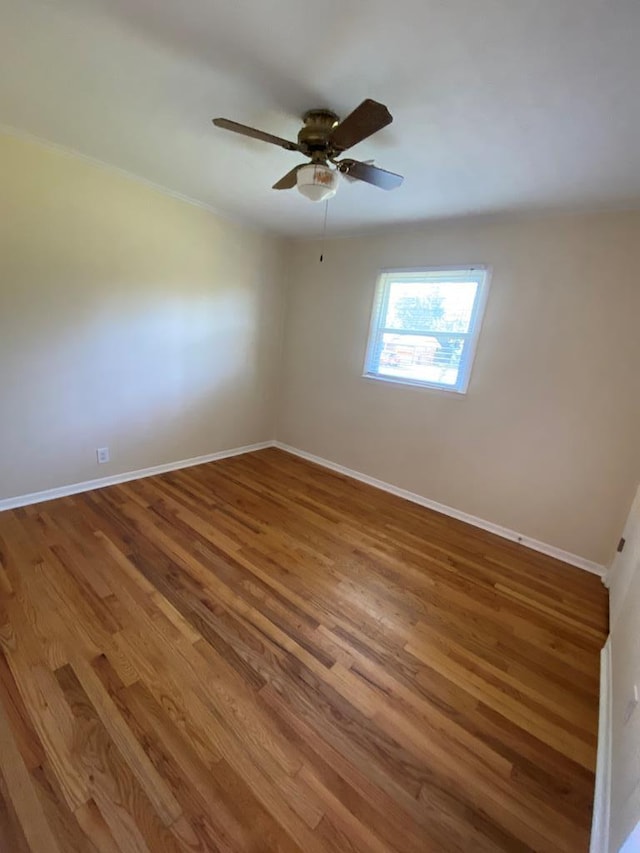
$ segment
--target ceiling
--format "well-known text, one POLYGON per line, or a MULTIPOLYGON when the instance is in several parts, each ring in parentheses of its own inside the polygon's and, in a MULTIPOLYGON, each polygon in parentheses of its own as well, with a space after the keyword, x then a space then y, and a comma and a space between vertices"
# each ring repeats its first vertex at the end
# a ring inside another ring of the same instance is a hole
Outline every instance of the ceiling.
POLYGON ((343 116, 367 96, 388 104, 395 123, 352 150, 352 155, 406 175, 403 187, 390 193, 362 184, 344 182, 329 209, 329 231, 340 233, 381 224, 491 212, 620 207, 640 205, 640 112, 638 108, 640 3, 635 0, 326 0, 320 4, 302 0, 53 0, 0 0, 0 122, 109 163, 240 219, 285 234, 319 233, 324 211, 294 191, 274 192, 269 187, 300 160, 300 155, 213 128, 210 118, 225 116, 295 140, 301 113, 312 107, 330 107, 343 116))

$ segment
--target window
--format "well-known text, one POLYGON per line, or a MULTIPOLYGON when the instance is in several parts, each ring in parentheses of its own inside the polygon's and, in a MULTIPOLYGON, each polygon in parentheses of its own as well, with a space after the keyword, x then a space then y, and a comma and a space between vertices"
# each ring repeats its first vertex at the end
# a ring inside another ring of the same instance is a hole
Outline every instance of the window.
POLYGON ((373 378, 465 393, 468 383, 487 293, 487 269, 480 267, 465 269, 390 270, 381 273, 375 299, 364 375, 373 378))

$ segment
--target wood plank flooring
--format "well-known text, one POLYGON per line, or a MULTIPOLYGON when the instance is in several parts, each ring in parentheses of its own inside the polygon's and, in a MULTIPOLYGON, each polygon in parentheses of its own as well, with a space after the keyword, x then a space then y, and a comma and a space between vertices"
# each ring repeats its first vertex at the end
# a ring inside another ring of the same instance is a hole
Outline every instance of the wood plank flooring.
POLYGON ((598 578, 283 453, 268 450, 0 514, 0 850, 15 853, 242 851, 397 853, 587 850, 594 779, 598 694, 598 655, 607 631, 607 595, 598 578))

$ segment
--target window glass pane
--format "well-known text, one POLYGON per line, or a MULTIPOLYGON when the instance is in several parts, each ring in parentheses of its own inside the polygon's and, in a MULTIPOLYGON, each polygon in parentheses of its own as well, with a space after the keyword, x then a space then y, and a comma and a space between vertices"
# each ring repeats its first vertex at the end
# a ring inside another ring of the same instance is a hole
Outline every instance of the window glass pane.
POLYGON ((441 333, 426 335, 396 334, 387 331, 381 336, 377 358, 377 374, 401 379, 440 384, 447 386, 455 386, 458 380, 459 368, 465 342, 465 337, 441 333))
POLYGON ((417 281, 407 282, 391 280, 388 286, 388 298, 386 314, 382 324, 386 328, 420 331, 455 332, 468 332, 471 322, 474 302, 478 286, 477 281, 465 281, 461 280, 443 281, 417 281))
POLYGON ((487 273, 484 267, 417 270, 388 270, 380 274, 373 312, 365 365, 365 376, 379 377, 389 381, 406 382, 441 388, 459 393, 466 393, 481 320, 487 293, 487 273))

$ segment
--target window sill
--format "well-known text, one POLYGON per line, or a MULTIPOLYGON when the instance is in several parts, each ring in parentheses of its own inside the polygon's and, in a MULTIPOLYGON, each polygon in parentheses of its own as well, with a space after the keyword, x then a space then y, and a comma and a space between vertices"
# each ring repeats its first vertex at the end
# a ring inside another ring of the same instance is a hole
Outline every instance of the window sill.
POLYGON ((453 396, 459 398, 466 397, 467 389, 464 389, 416 380, 393 377, 389 377, 377 374, 367 373, 363 373, 362 378, 392 385, 399 385, 412 387, 429 391, 433 391, 442 393, 448 396, 453 396))

